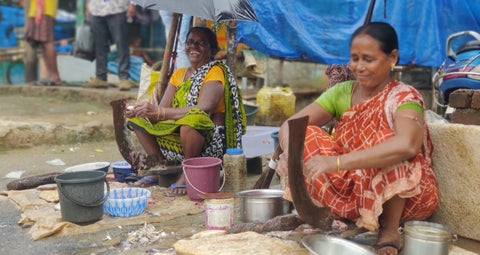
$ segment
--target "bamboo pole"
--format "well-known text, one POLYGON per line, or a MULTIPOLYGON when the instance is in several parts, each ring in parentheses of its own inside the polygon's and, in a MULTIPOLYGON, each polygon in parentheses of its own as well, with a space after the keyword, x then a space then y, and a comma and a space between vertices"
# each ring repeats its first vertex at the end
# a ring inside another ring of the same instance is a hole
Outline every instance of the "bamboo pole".
POLYGON ((166 45, 165 49, 161 68, 160 72, 160 76, 159 83, 155 86, 161 86, 157 94, 159 101, 161 100, 168 84, 169 79, 171 74, 169 74, 171 60, 171 56, 175 40, 175 36, 179 23, 179 19, 181 14, 173 13, 170 27, 168 36, 166 41, 166 45))
POLYGON ((207 20, 202 18, 197 17, 193 17, 193 24, 194 28, 196 26, 205 26, 203 27, 207 26, 207 20))

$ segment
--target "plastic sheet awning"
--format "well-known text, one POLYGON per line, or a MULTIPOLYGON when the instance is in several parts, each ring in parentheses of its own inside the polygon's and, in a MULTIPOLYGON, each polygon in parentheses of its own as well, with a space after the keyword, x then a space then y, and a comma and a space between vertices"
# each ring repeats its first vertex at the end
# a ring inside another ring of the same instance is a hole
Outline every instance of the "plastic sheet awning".
MULTIPOLYGON (((353 31, 364 23, 370 0, 250 0, 260 22, 250 22, 238 21, 237 30, 237 39, 250 47, 270 56, 292 59, 297 59, 301 58, 324 64, 347 63, 349 56, 349 40, 353 31)), ((445 46, 447 37, 455 32, 470 30, 480 32, 480 0, 377 0, 374 7, 371 21, 382 21, 387 22, 394 26, 399 36, 400 65, 430 66, 437 67, 446 59, 445 46)))

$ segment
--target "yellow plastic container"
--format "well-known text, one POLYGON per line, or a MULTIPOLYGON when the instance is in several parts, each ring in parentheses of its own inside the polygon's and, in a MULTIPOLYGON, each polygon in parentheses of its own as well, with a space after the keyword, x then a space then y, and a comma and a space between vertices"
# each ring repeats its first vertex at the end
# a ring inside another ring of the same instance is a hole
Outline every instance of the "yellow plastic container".
POLYGON ((288 87, 273 87, 263 86, 258 92, 256 96, 256 101, 259 109, 258 110, 256 118, 256 123, 260 125, 273 126, 279 126, 287 119, 295 113, 295 102, 296 98, 292 90, 288 87))

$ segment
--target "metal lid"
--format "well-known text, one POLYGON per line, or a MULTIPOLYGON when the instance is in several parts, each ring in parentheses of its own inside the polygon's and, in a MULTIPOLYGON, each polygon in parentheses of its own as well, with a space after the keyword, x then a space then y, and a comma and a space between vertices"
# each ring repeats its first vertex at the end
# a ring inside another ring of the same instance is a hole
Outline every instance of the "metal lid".
POLYGON ((232 155, 236 155, 243 154, 243 150, 240 148, 227 148, 226 153, 232 155))

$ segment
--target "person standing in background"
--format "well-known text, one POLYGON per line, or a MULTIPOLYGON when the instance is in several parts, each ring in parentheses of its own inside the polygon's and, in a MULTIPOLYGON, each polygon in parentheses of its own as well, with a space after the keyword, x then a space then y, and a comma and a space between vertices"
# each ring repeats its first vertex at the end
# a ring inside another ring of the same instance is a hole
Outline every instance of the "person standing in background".
MULTIPOLYGON (((192 17, 188 15, 182 14, 182 20, 180 24, 181 27, 177 46, 176 55, 174 61, 174 70, 180 67, 191 65, 185 53, 185 45, 187 34, 189 30, 192 17)), ((159 10, 159 14, 162 20, 163 24, 165 28, 165 38, 168 38, 169 31, 172 17, 172 13, 164 10, 159 10)))
POLYGON ((128 0, 87 0, 88 12, 90 16, 90 24, 92 33, 94 37, 94 45, 96 64, 95 76, 82 87, 91 88, 107 88, 111 85, 107 80, 107 70, 108 54, 111 42, 115 43, 118 53, 118 75, 120 80, 118 86, 121 91, 128 91, 132 87, 136 85, 134 82, 129 80, 130 57, 128 32, 127 23, 127 18, 132 19, 135 14, 135 6, 128 0))
POLYGON ((43 86, 61 86, 62 84, 59 73, 57 63, 57 54, 54 43, 54 26, 55 18, 58 7, 58 0, 31 0, 29 6, 25 32, 25 38, 32 48, 35 49, 41 47, 43 50, 43 57, 46 70, 46 77, 42 79, 33 82, 32 85, 43 86))

